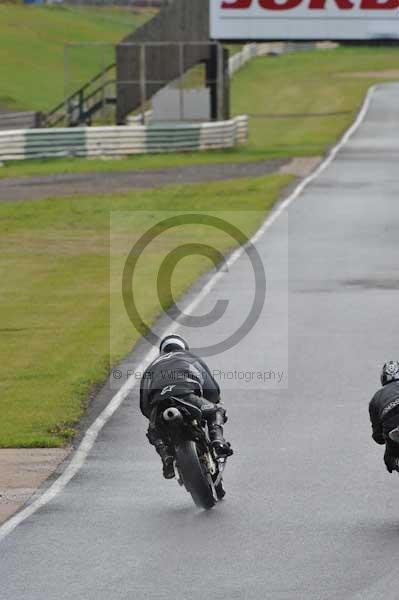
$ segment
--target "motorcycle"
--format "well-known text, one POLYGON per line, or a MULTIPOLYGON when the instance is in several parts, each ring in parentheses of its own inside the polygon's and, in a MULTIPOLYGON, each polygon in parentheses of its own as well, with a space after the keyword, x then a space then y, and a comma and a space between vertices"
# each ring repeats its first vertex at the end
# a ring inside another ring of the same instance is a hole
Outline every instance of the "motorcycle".
POLYGON ((179 485, 184 486, 197 506, 204 509, 210 509, 226 495, 223 486, 223 474, 226 464, 226 457, 217 457, 210 441, 206 425, 206 420, 200 408, 192 404, 189 400, 170 396, 159 405, 157 418, 158 426, 163 432, 170 445, 175 451, 175 471, 179 485))

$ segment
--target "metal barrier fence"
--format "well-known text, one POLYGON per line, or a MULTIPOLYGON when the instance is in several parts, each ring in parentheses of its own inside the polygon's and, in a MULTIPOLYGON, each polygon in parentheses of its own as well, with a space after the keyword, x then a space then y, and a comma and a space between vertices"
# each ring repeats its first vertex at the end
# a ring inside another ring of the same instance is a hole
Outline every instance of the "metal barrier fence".
POLYGON ((273 42, 267 42, 263 43, 251 43, 244 46, 241 51, 234 55, 229 60, 229 75, 231 76, 253 58, 270 54, 280 55, 293 52, 306 51, 317 49, 322 49, 325 47, 330 47, 322 43, 317 43, 307 42, 303 43, 273 42))
POLYGON ((137 125, 131 126, 40 129, 32 129, 0 132, 0 161, 19 160, 38 158, 125 156, 136 154, 193 151, 230 148, 236 145, 246 143, 248 134, 248 117, 240 116, 231 120, 211 123, 195 124, 157 124, 146 126, 137 125))
POLYGON ((241 51, 237 53, 230 57, 229 62, 229 75, 231 76, 253 58, 259 56, 258 51, 258 44, 254 43, 255 44, 247 44, 243 47, 241 51))

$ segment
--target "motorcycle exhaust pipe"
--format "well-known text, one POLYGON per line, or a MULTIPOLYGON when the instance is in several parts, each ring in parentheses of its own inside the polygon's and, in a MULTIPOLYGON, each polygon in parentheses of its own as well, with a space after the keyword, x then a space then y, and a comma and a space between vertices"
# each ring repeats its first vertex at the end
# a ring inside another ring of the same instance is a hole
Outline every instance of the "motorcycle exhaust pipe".
POLYGON ((181 412, 176 408, 172 407, 167 409, 163 412, 163 417, 166 422, 173 422, 182 421, 183 418, 181 412))

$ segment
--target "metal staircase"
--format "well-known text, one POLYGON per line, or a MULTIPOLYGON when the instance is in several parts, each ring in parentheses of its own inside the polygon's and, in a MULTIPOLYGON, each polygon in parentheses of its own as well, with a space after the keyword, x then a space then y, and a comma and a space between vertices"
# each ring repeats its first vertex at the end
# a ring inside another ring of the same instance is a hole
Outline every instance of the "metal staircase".
POLYGON ((116 64, 114 63, 105 68, 93 78, 46 114, 44 122, 47 127, 53 127, 60 126, 73 127, 86 124, 91 124, 93 115, 108 105, 116 105, 116 89, 115 74, 110 77, 111 72, 115 72, 116 64))

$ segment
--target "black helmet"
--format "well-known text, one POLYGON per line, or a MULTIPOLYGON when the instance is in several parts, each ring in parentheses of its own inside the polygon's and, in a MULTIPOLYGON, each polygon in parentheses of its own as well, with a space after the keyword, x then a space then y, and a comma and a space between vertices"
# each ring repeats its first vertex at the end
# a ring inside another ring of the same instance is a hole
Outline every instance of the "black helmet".
POLYGON ((186 350, 187 352, 189 349, 189 345, 182 337, 178 335, 173 334, 167 336, 161 341, 159 349, 161 354, 170 352, 186 350))
POLYGON ((383 386, 392 381, 399 380, 399 361, 390 361, 385 363, 382 369, 381 376, 381 383, 383 386))

